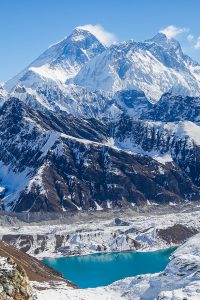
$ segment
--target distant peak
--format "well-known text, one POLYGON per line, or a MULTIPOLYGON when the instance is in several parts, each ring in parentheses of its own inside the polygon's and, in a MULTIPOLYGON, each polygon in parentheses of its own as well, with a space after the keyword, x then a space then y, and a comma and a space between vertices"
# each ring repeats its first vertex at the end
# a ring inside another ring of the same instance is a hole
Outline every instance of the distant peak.
POLYGON ((151 39, 154 40, 159 40, 157 41, 162 40, 167 41, 169 38, 166 36, 167 35, 161 32, 159 32, 151 39))
POLYGON ((107 31, 100 25, 94 25, 89 24, 85 25, 76 27, 74 31, 88 32, 97 38, 102 44, 106 46, 110 46, 112 44, 116 41, 116 38, 114 34, 107 31))
POLYGON ((172 39, 167 37, 167 35, 161 32, 158 32, 157 34, 150 39, 146 40, 146 42, 151 42, 160 43, 162 42, 169 43, 174 40, 172 39))
POLYGON ((90 35, 94 36, 92 33, 87 30, 85 30, 80 27, 77 27, 73 30, 72 34, 68 37, 72 40, 76 42, 84 40, 89 36, 92 36, 90 35))
POLYGON ((172 38, 167 37, 167 35, 161 32, 160 32, 158 33, 152 38, 145 41, 145 42, 149 42, 154 43, 167 49, 173 48, 175 50, 179 49, 180 51, 181 47, 178 41, 172 38))

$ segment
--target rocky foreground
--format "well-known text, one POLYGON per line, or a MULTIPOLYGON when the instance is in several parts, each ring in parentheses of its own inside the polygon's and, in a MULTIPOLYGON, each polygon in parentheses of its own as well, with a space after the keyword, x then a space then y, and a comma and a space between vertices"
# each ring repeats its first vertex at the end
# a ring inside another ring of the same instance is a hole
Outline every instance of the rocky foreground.
POLYGON ((0 244, 0 300, 36 300, 37 296, 36 294, 38 289, 37 285, 42 284, 48 284, 52 287, 54 283, 57 284, 63 284, 68 287, 74 287, 76 286, 62 278, 61 274, 32 257, 1 241, 0 244))
POLYGON ((33 294, 33 292, 27 275, 25 271, 21 266, 17 265, 13 259, 9 257, 7 259, 1 257, 0 260, 0 299, 9 300, 31 300, 36 299, 33 294))

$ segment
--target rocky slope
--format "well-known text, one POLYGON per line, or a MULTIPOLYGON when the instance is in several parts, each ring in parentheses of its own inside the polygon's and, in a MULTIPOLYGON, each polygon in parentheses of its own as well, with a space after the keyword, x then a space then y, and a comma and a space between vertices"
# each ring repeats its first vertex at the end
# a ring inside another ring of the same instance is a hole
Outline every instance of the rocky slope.
POLYGON ((159 101, 154 105, 150 105, 148 110, 145 110, 141 116, 142 119, 147 119, 155 121, 170 122, 180 121, 187 120, 192 122, 199 123, 200 119, 200 98, 198 97, 183 97, 179 95, 180 96, 169 93, 163 95, 159 101))
POLYGON ((174 163, 163 164, 153 159, 149 156, 143 156, 125 151, 112 145, 113 141, 109 133, 109 127, 96 120, 79 120, 72 116, 61 116, 54 114, 47 115, 33 110, 16 98, 11 98, 0 108, 0 128, 1 152, 0 157, 1 165, 0 169, 2 208, 6 210, 21 211, 53 211, 89 209, 100 209, 112 207, 119 207, 145 203, 147 200, 157 202, 184 201, 182 199, 199 200, 199 187, 193 184, 189 176, 186 177, 180 167, 174 163))
POLYGON ((60 273, 45 265, 41 262, 25 253, 2 241, 0 241, 0 299, 5 300, 38 300, 36 293, 39 284, 49 284, 51 287, 55 284, 62 284, 69 289, 76 287, 72 283, 66 280, 62 277, 60 273))
POLYGON ((36 299, 36 297, 33 297, 33 293, 30 285, 29 280, 24 269, 15 263, 15 262, 12 258, 8 257, 7 259, 1 257, 0 260, 0 299, 10 300, 14 300, 18 299, 23 300, 29 300, 36 299))
MULTIPOLYGON (((10 269, 16 269, 30 279, 30 281, 44 282, 59 281, 64 282, 69 285, 67 286, 74 287, 74 285, 63 278, 60 273, 42 263, 42 262, 27 254, 14 247, 13 245, 3 242, 5 241, 0 241, 0 256, 3 261, 9 257, 8 262, 12 265, 10 269)), ((28 279, 25 281, 28 282, 28 279)))
MULTIPOLYGON (((114 129, 112 133, 113 135, 113 144, 118 147, 127 151, 131 151, 133 153, 139 153, 142 155, 146 155, 150 156, 164 164, 171 162, 174 162, 181 168, 185 175, 189 177, 195 185, 199 186, 200 184, 199 172, 200 168, 200 126, 193 122, 189 121, 170 122, 146 121, 142 120, 136 121, 128 117, 126 118, 121 118, 119 122, 115 123, 114 129)), ((187 199, 190 199, 189 194, 187 199)))
POLYGON ((66 86, 66 85, 54 83, 49 84, 45 83, 41 83, 36 89, 26 88, 24 86, 18 85, 12 90, 11 96, 18 98, 34 109, 38 109, 47 113, 50 111, 66 114, 71 114, 77 117, 82 118, 95 118, 99 119, 113 117, 112 110, 119 110, 120 113, 122 110, 117 108, 114 102, 111 94, 106 92, 100 91, 94 91, 96 92, 89 91, 85 88, 81 87, 71 84, 66 86))

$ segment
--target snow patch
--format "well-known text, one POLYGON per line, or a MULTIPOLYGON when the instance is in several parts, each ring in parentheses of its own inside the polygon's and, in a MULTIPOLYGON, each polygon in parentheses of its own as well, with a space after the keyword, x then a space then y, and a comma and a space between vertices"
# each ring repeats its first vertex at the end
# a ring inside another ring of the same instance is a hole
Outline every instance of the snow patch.
POLYGON ((103 210, 103 209, 95 200, 94 202, 96 206, 96 210, 99 211, 103 210))
POLYGON ((0 175, 1 193, 3 189, 6 192, 4 197, 2 201, 5 208, 5 210, 9 211, 13 209, 20 195, 20 194, 24 189, 28 183, 30 179, 30 175, 32 170, 30 168, 26 168, 24 171, 20 172, 14 171, 10 165, 5 165, 1 160, 0 162, 0 175))

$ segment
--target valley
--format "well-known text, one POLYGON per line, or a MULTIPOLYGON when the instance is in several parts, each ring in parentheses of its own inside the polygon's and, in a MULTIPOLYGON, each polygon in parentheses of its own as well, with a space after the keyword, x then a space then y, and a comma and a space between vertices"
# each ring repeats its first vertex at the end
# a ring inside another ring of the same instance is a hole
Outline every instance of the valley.
POLYGON ((200 64, 184 53, 179 42, 163 32, 158 32, 154 37, 138 42, 131 40, 106 44, 91 25, 77 27, 64 39, 52 45, 23 70, 0 86, 0 279, 0 296, 10 300, 149 300, 198 300, 200 292, 200 220, 200 64), (87 282, 83 270, 87 259, 92 262, 94 275, 87 282), (80 287, 77 281, 71 282, 77 275, 81 275, 80 287), (52 268, 60 261, 59 269, 65 276, 52 268), (113 276, 114 268, 120 273, 118 277, 113 276), (67 265, 67 261, 74 261, 74 265, 67 265), (113 262, 110 266, 106 263, 106 259, 113 262), (104 273, 96 272, 99 267, 104 273), (71 273, 63 272, 69 268, 71 273), (137 265, 138 272, 133 272, 137 265), (156 268, 156 258, 159 262, 156 268), (72 274, 72 280, 67 274, 72 274), (102 258, 103 264, 98 262, 102 258), (45 260, 50 266, 44 264, 45 260))
MULTIPOLYGON (((194 300, 198 292, 198 284, 199 253, 199 235, 200 225, 199 218, 200 212, 198 206, 187 204, 180 207, 172 206, 153 206, 143 207, 141 211, 125 210, 97 211, 73 213, 64 213, 59 216, 46 214, 34 216, 30 213, 30 218, 35 219, 35 222, 27 223, 24 216, 16 214, 12 216, 0 215, 0 236, 3 242, 11 245, 19 249, 22 257, 28 254, 41 260, 47 257, 54 258, 68 256, 79 257, 93 253, 111 253, 115 252, 128 253, 139 253, 158 250, 173 247, 179 247, 171 255, 170 261, 164 271, 155 274, 141 275, 120 280, 105 287, 82 289, 75 288, 60 279, 40 280, 30 277, 33 290, 38 299, 44 299, 56 297, 60 299, 93 299, 94 295, 103 300, 112 299, 121 299, 125 300, 136 299, 151 299, 152 295, 166 295, 170 300, 170 293, 177 295, 177 300, 180 295, 190 295, 194 300)), ((49 276, 53 276, 52 271, 47 269, 49 276)))

